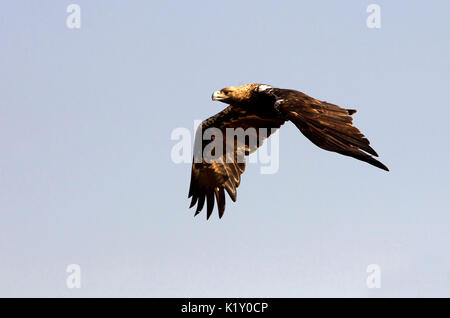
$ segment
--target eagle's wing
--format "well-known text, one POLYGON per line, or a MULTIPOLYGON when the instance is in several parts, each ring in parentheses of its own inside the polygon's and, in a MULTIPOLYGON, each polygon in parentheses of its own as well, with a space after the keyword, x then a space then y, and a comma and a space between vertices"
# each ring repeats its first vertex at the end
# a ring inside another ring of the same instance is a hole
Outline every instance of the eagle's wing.
POLYGON ((361 133, 359 129, 352 125, 352 116, 357 110, 349 109, 345 109, 333 104, 317 100, 303 93, 294 90, 278 89, 272 89, 266 93, 274 95, 276 99, 275 106, 288 120, 292 121, 307 138, 319 147, 326 150, 335 152, 361 160, 384 170, 390 171, 385 165, 371 156, 379 156, 370 145, 369 140, 361 133))
POLYGON ((219 217, 222 217, 225 209, 225 195, 224 191, 225 189, 233 201, 236 201, 236 189, 240 183, 240 177, 245 169, 245 156, 255 151, 260 147, 265 139, 286 121, 276 116, 266 116, 258 115, 248 110, 235 106, 229 106, 221 112, 201 123, 197 130, 194 145, 194 161, 192 165, 191 179, 189 193, 188 197, 192 197, 190 208, 197 204, 195 216, 202 210, 206 199, 207 205, 207 218, 209 219, 214 207, 214 196, 216 199, 219 212, 219 217), (203 135, 209 127, 217 129, 222 133, 223 143, 222 156, 215 159, 203 157, 205 148, 214 141, 210 140, 204 140, 203 135), (226 128, 242 128, 250 136, 243 141, 238 138, 227 138, 227 132, 226 128), (260 133, 259 128, 267 128, 264 133, 260 133), (250 141, 253 137, 256 143, 250 141))

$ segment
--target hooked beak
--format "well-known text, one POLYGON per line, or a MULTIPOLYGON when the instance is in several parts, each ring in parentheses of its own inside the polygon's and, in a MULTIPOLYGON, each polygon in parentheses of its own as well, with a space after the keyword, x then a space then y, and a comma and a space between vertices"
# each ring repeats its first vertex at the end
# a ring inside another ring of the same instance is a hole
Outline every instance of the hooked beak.
POLYGON ((219 89, 219 91, 215 91, 212 95, 212 100, 215 101, 221 101, 228 98, 227 95, 223 94, 219 89))

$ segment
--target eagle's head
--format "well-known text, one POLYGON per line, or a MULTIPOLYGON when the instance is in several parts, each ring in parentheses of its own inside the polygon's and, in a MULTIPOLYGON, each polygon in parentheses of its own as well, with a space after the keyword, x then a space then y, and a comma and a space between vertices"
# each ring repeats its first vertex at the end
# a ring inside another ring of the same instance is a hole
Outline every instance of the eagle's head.
POLYGON ((242 103, 246 101, 250 101, 253 98, 259 93, 273 87, 263 84, 247 84, 242 86, 236 87, 229 87, 216 91, 212 95, 212 101, 218 101, 223 102, 227 104, 237 104, 242 103))

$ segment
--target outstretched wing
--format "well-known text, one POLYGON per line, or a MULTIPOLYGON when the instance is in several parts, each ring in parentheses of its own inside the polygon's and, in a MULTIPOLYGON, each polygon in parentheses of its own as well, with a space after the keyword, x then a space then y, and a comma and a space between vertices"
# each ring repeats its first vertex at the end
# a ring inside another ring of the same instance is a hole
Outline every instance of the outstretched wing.
POLYGON ((236 189, 240 183, 241 175, 245 169, 245 156, 255 151, 260 147, 265 139, 285 122, 277 113, 261 113, 257 114, 249 110, 234 106, 229 106, 221 112, 201 123, 197 130, 194 145, 194 157, 192 167, 190 187, 188 197, 192 197, 190 208, 197 204, 195 216, 202 210, 206 200, 207 208, 207 219, 211 216, 216 198, 220 218, 224 214, 225 206, 225 190, 232 200, 236 202, 236 189), (217 149, 210 152, 208 151, 214 141, 219 142, 215 135, 218 131, 222 134, 222 148, 219 154, 217 149), (247 136, 243 139, 235 137, 228 128, 242 128, 247 136), (209 140, 207 132, 209 128, 216 129, 211 131, 214 136, 209 140))
POLYGON ((335 152, 361 160, 382 169, 390 171, 385 165, 370 155, 379 156, 370 145, 369 140, 361 133, 359 129, 352 125, 352 116, 357 110, 349 109, 345 109, 333 104, 317 100, 303 93, 294 90, 276 89, 272 89, 266 93, 276 96, 275 107, 288 119, 293 122, 306 137, 316 145, 321 148, 326 150, 335 152))

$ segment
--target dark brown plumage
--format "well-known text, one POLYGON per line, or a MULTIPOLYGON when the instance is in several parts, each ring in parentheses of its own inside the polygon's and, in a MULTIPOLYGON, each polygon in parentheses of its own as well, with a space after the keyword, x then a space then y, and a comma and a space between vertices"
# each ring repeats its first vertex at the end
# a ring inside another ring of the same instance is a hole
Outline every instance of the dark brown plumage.
POLYGON ((196 133, 189 195, 192 199, 190 208, 197 204, 195 216, 202 210, 206 200, 207 219, 211 216, 216 201, 218 206, 219 218, 223 216, 225 208, 225 190, 232 200, 236 202, 236 189, 239 185, 241 176, 245 168, 245 157, 260 147, 265 139, 288 120, 294 123, 307 138, 320 148, 335 152, 361 160, 384 170, 388 171, 387 167, 372 156, 378 156, 367 139, 356 127, 352 126, 352 116, 357 110, 343 108, 326 102, 320 101, 298 91, 286 89, 281 89, 261 84, 249 84, 239 87, 228 87, 214 93, 213 100, 221 101, 230 105, 221 112, 201 123, 196 133), (204 150, 214 142, 222 142, 213 137, 209 140, 204 140, 203 133, 211 128, 221 132, 223 136, 223 154, 212 152, 211 158, 204 158, 204 150), (242 141, 227 132, 227 128, 241 128, 249 132, 249 136, 242 141), (266 136, 260 135, 260 128, 268 128, 266 136))

